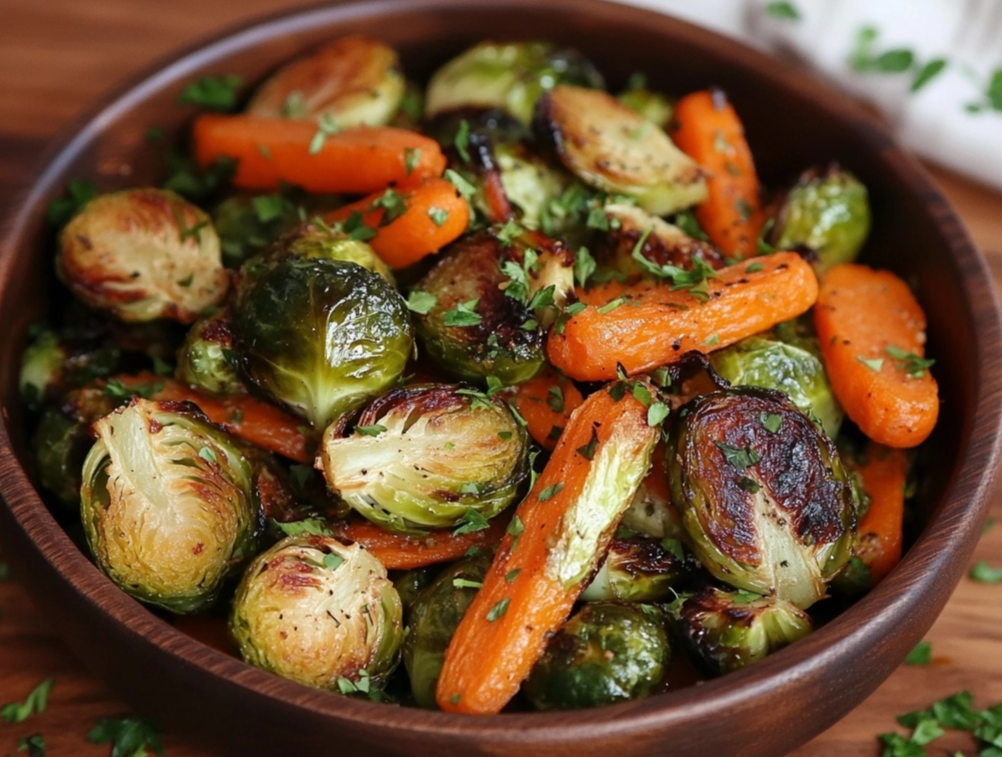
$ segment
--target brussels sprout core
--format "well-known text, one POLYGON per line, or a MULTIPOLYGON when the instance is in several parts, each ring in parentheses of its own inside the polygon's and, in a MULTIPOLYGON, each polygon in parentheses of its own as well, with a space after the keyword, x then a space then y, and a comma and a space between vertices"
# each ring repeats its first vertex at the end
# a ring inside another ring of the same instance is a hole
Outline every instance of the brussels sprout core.
POLYGON ((457 387, 440 385, 416 386, 396 390, 372 403, 359 417, 353 432, 348 434, 335 423, 324 435, 320 460, 330 489, 368 519, 391 530, 401 532, 420 532, 429 528, 456 526, 471 510, 488 520, 514 502, 528 473, 526 432, 500 400, 465 393, 457 387))
POLYGON ((288 537, 257 557, 248 567, 235 597, 230 623, 231 631, 246 662, 305 685, 338 691, 345 689, 341 679, 357 684, 365 676, 377 687, 396 666, 403 634, 401 601, 383 566, 360 545, 346 545, 324 536, 288 537))
POLYGON ((705 567, 720 580, 735 587, 777 597, 805 608, 824 596, 827 583, 850 558, 855 529, 855 509, 849 480, 831 440, 780 392, 742 387, 700 395, 671 415, 667 457, 672 498, 682 517, 690 546, 705 567))
POLYGON ((99 567, 126 592, 143 601, 180 613, 199 611, 215 602, 225 582, 254 552, 261 523, 260 509, 252 494, 252 467, 236 445, 188 403, 154 402, 136 398, 130 405, 101 419, 92 426, 98 438, 84 462, 81 513, 88 544, 99 567))

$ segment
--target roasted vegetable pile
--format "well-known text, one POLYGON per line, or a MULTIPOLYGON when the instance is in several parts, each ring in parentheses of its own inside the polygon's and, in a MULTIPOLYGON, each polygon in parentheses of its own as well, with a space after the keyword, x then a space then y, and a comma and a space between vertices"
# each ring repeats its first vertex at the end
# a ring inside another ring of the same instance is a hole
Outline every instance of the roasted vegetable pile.
POLYGON ((340 694, 468 713, 591 707, 649 696, 677 684, 680 664, 712 677, 749 665, 810 633, 891 571, 901 558, 912 453, 932 431, 939 409, 921 306, 897 274, 856 263, 872 223, 865 183, 839 165, 808 167, 785 188, 762 189, 738 113, 723 91, 660 92, 640 75, 609 83, 581 52, 542 42, 480 43, 443 64, 424 87, 408 78, 394 49, 372 39, 349 36, 291 61, 254 87, 231 76, 192 81, 181 101, 201 109, 165 154, 162 184, 98 192, 80 176, 51 209, 57 277, 73 296, 27 338, 19 384, 32 421, 37 478, 61 518, 76 520, 95 564, 124 591, 168 618, 199 612, 228 623, 235 654, 277 675, 340 694))

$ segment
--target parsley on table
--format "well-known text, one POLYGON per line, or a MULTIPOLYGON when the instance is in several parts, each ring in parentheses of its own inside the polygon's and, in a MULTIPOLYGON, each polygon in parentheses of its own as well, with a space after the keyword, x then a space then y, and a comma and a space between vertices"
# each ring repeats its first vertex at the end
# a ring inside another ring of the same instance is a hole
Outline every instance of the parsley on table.
POLYGON ((29 736, 18 739, 18 753, 27 752, 27 757, 46 757, 46 751, 44 738, 41 733, 36 733, 29 736))
POLYGON ((971 569, 969 573, 969 577, 976 582, 990 584, 997 584, 1002 583, 1002 568, 992 566, 987 561, 978 561, 971 569))
POLYGON ((28 719, 31 715, 44 713, 47 707, 49 694, 54 683, 54 677, 49 677, 38 684, 28 695, 24 702, 14 702, 3 705, 0 709, 0 716, 7 724, 20 723, 28 719))
POLYGON ((210 110, 222 112, 229 112, 236 109, 238 102, 238 91, 244 80, 239 75, 231 74, 222 76, 210 76, 199 79, 186 86, 179 95, 178 102, 183 105, 194 105, 210 110))
POLYGON ((946 729, 970 732, 978 744, 978 757, 1000 757, 1002 753, 1002 702, 984 710, 976 710, 973 706, 973 697, 970 691, 963 691, 933 703, 931 707, 898 716, 897 720, 901 726, 912 729, 912 733, 906 737, 898 733, 886 733, 879 736, 884 748, 881 757, 924 757, 926 753, 925 746, 944 734, 946 729))
POLYGON ((923 64, 918 61, 913 51, 906 48, 898 48, 877 52, 875 46, 880 34, 874 26, 863 26, 858 30, 854 50, 849 59, 849 68, 858 73, 895 74, 909 73, 913 78, 909 88, 912 93, 919 91, 943 71, 949 63, 944 58, 934 58, 923 64))
POLYGON ((97 744, 111 743, 110 757, 145 757, 147 748, 162 756, 164 751, 158 730, 146 719, 137 716, 118 719, 103 719, 87 734, 87 741, 97 744))

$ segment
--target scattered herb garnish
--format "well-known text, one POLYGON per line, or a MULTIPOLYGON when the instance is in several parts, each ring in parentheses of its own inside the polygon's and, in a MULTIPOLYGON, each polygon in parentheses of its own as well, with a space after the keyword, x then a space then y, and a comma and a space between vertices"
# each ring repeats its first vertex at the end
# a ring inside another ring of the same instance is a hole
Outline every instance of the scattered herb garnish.
POLYGON ((627 302, 628 302, 628 298, 625 296, 621 296, 598 308, 598 312, 603 315, 610 313, 627 302))
POLYGON ((372 211, 382 209, 384 212, 379 222, 379 226, 385 226, 407 212, 406 195, 402 195, 396 192, 391 186, 384 191, 382 195, 373 201, 369 209, 372 211))
POLYGON ((574 278, 579 287, 585 288, 589 279, 594 273, 597 267, 596 261, 586 247, 581 247, 575 253, 573 272, 574 272, 574 278))
POLYGON ((377 436, 388 430, 386 429, 388 428, 380 424, 373 424, 371 425, 361 425, 355 427, 355 432, 364 436, 377 436))
POLYGON ((723 453, 728 463, 741 470, 743 470, 758 463, 761 458, 760 454, 756 451, 750 448, 739 448, 723 442, 714 442, 715 446, 723 453))
POLYGON ((324 556, 323 561, 323 565, 330 570, 335 570, 341 566, 345 561, 343 557, 335 553, 331 553, 324 556))
POLYGON ((478 511, 472 508, 468 508, 458 522, 457 526, 453 531, 453 535, 459 535, 481 531, 489 528, 489 521, 478 511))
POLYGON ((990 584, 997 584, 1002 583, 1002 568, 995 567, 984 561, 978 561, 971 569, 969 573, 969 577, 976 582, 990 584))
POLYGON ((510 603, 510 599, 506 597, 493 606, 487 613, 486 618, 489 622, 493 622, 506 614, 508 607, 510 603))
POLYGON ((759 416, 759 419, 763 427, 772 433, 776 433, 781 427, 783 423, 783 419, 781 415, 762 412, 759 416))
POLYGON ((148 748, 161 757, 164 753, 158 730, 148 721, 140 716, 117 719, 102 719, 87 735, 87 741, 96 744, 111 743, 110 757, 145 757, 148 748))
POLYGON ((664 402, 653 402, 648 409, 647 418, 648 425, 652 427, 659 426, 668 416, 670 412, 670 408, 664 402))
POLYGON ((459 304, 453 309, 447 310, 444 314, 444 326, 461 327, 469 327, 479 325, 482 321, 481 316, 476 312, 476 308, 479 303, 479 298, 475 298, 459 304))
POLYGON ((461 175, 452 169, 446 169, 444 175, 447 180, 452 183, 464 198, 469 201, 476 195, 477 189, 461 175))
POLYGON ((412 290, 409 295, 406 302, 408 309, 413 312, 424 315, 428 313, 434 308, 437 303, 437 297, 433 294, 419 290, 412 290))
POLYGON ((505 575, 505 579, 507 583, 512 583, 522 570, 521 568, 517 568, 510 571, 505 575))
MULTIPOLYGON (((405 175, 409 176, 414 171, 418 165, 420 160, 421 152, 421 148, 409 148, 404 148, 404 157, 405 175)), ((438 223, 439 227, 442 223, 438 223)))
POLYGON ((561 388, 558 386, 551 386, 548 391, 547 400, 547 405, 556 413, 563 413, 565 405, 563 394, 561 388))
POLYGON ((684 560, 684 551, 680 540, 666 537, 662 539, 660 543, 663 549, 671 554, 679 560, 684 560))
POLYGON ((338 132, 339 128, 330 113, 325 113, 320 116, 317 123, 318 129, 314 135, 310 142, 308 151, 310 155, 317 154, 322 150, 327 138, 332 135, 338 132))
POLYGON ((65 194, 51 201, 46 211, 46 219, 49 224, 59 227, 64 225, 75 215, 91 200, 96 197, 98 193, 97 189, 93 183, 85 180, 72 180, 67 183, 65 194))
POLYGON ((925 359, 913 353, 909 353, 902 349, 892 345, 885 349, 886 354, 897 362, 900 368, 905 371, 909 378, 914 379, 920 378, 924 376, 928 368, 935 364, 935 359, 925 359))
POLYGON ((211 76, 199 79, 184 88, 178 98, 178 102, 183 105, 194 105, 210 110, 222 112, 229 112, 236 109, 238 102, 238 90, 244 81, 241 76, 232 74, 217 77, 211 76))
POLYGON ((41 733, 36 733, 26 737, 18 738, 17 747, 18 752, 27 752, 28 757, 46 757, 46 751, 44 738, 41 733))
POLYGON ((928 666, 931 662, 931 642, 923 640, 913 649, 905 659, 904 664, 918 666, 928 666))
POLYGON ((538 502, 543 502, 547 501, 560 492, 564 487, 563 483, 561 482, 545 487, 539 494, 537 498, 538 502))
POLYGON ((54 683, 55 678, 49 677, 38 684, 28 695, 23 703, 14 702, 3 705, 0 709, 0 717, 8 724, 25 722, 31 715, 44 713, 47 707, 49 694, 54 683))
POLYGON ((453 579, 453 586, 457 588, 468 588, 477 589, 482 588, 483 584, 479 581, 475 581, 458 577, 453 579))
POLYGON ((469 162, 470 158, 468 150, 469 143, 470 129, 469 124, 466 119, 462 119, 460 123, 454 138, 454 144, 461 159, 465 162, 469 162))
POLYGON ((427 211, 427 213, 435 225, 441 227, 448 220, 449 214, 447 210, 431 206, 427 211))
POLYGON ((591 432, 591 438, 587 444, 577 448, 576 452, 589 461, 593 461, 599 439, 598 438, 597 430, 593 425, 591 432))
POLYGON ((883 358, 866 359, 861 356, 857 356, 857 360, 875 372, 879 372, 882 368, 884 362, 883 358))
POLYGON ((317 519, 306 519, 304 520, 284 523, 276 521, 275 525, 284 533, 288 536, 315 535, 316 536, 332 536, 333 532, 324 521, 317 519))

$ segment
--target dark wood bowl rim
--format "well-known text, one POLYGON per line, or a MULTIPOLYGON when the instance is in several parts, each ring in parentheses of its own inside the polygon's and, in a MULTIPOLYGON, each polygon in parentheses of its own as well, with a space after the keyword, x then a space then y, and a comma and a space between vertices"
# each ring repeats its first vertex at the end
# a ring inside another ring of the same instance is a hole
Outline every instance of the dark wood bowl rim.
MULTIPOLYGON (((51 516, 14 454, 5 413, 0 428, 0 467, 13 473, 0 482, 0 494, 20 526, 67 582, 110 621, 127 628, 137 646, 173 656, 179 666, 193 666, 192 659, 208 660, 211 674, 246 692, 268 698, 276 708, 302 707, 335 720, 413 734, 432 733, 459 738, 474 733, 479 736, 565 744, 577 726, 591 738, 612 737, 645 728, 678 725, 694 717, 717 714, 825 667, 851 664, 853 649, 867 640, 891 635, 914 609, 958 548, 981 526, 999 460, 1002 419, 1002 377, 985 374, 983 357, 1002 353, 999 304, 988 268, 945 198, 919 163, 899 148, 884 163, 900 183, 921 194, 951 252, 952 263, 963 272, 964 307, 970 310, 970 303, 989 303, 994 317, 980 321, 975 338, 979 368, 974 416, 963 434, 967 444, 959 453, 963 460, 926 527, 899 567, 856 605, 807 638, 751 667, 701 685, 644 700, 592 710, 557 713, 524 713, 474 717, 375 704, 304 687, 259 670, 189 637, 150 613, 107 580, 76 547, 51 516), (860 625, 857 620, 872 611, 875 616, 860 625)), ((418 6, 417 0, 341 1, 268 16, 221 32, 154 63, 65 129, 43 154, 33 180, 18 192, 0 230, 0 296, 8 289, 14 253, 27 230, 31 210, 55 193, 73 157, 109 122, 158 89, 223 55, 310 25, 371 16, 418 6)), ((665 29, 666 33, 683 33, 734 65, 752 66, 786 95, 806 99, 835 118, 855 122, 875 146, 886 150, 893 140, 881 124, 845 95, 750 48, 706 30, 644 9, 615 5, 617 15, 640 27, 665 29)), ((600 0, 504 0, 512 10, 544 7, 577 14, 606 12, 614 5, 600 0)), ((421 10, 460 11, 498 6, 498 0, 423 0, 421 10)))

